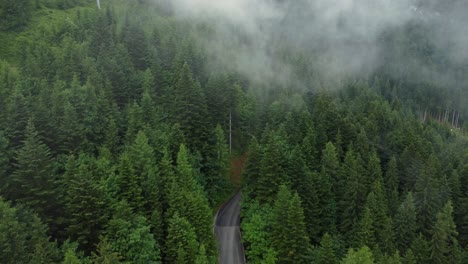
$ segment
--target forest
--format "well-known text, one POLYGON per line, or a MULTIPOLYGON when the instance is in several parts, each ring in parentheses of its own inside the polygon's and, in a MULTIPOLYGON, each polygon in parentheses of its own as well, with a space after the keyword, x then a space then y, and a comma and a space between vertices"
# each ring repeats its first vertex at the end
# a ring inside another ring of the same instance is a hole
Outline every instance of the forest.
MULTIPOLYGON (((468 258, 468 57, 454 57, 431 38, 436 33, 424 18, 378 32, 379 62, 368 69, 338 71, 330 50, 322 52, 331 43, 292 45, 290 26, 295 13, 272 26, 280 31, 268 40, 268 61, 247 64, 238 59, 244 55, 254 60, 251 52, 240 54, 255 44, 247 33, 229 29, 225 49, 206 44, 213 39, 219 44, 220 29, 211 21, 185 16, 168 0, 102 0, 98 9, 95 0, 0 0, 0 263, 48 263, 81 264, 148 263, 207 264, 218 263, 218 247, 213 230, 213 218, 220 205, 238 190, 242 191, 241 228, 247 263, 392 264, 466 264, 468 258), (240 159, 246 161, 239 179, 232 177, 233 164, 240 159), (242 49, 232 48, 243 43, 242 49)), ((279 6, 290 4, 288 12, 300 12, 293 2, 277 0, 279 6)))

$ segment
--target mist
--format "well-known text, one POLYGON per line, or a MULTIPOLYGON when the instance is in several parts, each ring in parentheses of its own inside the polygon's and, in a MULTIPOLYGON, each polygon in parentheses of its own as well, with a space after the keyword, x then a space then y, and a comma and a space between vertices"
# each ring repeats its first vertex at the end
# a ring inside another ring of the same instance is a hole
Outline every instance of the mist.
POLYGON ((294 1, 278 0, 172 0, 173 12, 178 18, 192 21, 196 23, 210 25, 212 32, 195 37, 204 49, 214 70, 222 67, 234 70, 257 82, 283 84, 290 84, 292 80, 300 86, 310 86, 314 80, 333 82, 339 87, 339 80, 347 78, 366 78, 376 70, 386 65, 389 59, 397 61, 405 67, 396 67, 389 74, 410 74, 419 79, 429 78, 452 82, 452 76, 443 70, 435 69, 432 64, 408 53, 402 52, 398 42, 388 43, 385 39, 385 34, 412 24, 418 24, 430 29, 431 33, 428 42, 433 53, 442 54, 448 65, 466 65, 468 57, 468 35, 466 31, 468 7, 461 1, 366 0, 298 0, 294 1), (298 68, 298 61, 308 69, 304 73, 298 68))

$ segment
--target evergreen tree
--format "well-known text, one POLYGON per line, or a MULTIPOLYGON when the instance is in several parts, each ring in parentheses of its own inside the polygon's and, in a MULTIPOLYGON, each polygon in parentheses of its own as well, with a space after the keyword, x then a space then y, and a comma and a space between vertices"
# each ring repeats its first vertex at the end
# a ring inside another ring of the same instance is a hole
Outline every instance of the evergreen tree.
POLYGON ((12 176, 11 191, 11 196, 15 201, 20 202, 35 210, 46 223, 50 223, 55 212, 58 208, 56 200, 56 191, 55 189, 56 179, 53 172, 52 163, 52 157, 50 151, 46 145, 42 143, 34 126, 30 119, 26 133, 26 138, 21 149, 16 152, 16 169, 12 176))
POLYGON ((406 252, 410 247, 412 243, 416 236, 417 225, 416 220, 416 210, 412 193, 411 192, 407 194, 405 199, 398 209, 395 217, 394 224, 394 232, 396 240, 398 250, 401 252, 406 252))
POLYGON ((260 169, 258 177, 258 182, 256 192, 258 200, 263 203, 273 201, 274 195, 277 192, 280 185, 285 183, 285 169, 284 163, 287 159, 285 157, 286 148, 285 143, 281 137, 281 136, 274 132, 270 132, 265 139, 267 141, 263 150, 262 157, 260 164, 260 169))
POLYGON ((384 182, 386 198, 387 199, 389 211, 392 216, 397 212, 399 201, 398 185, 399 181, 397 163, 396 158, 392 157, 387 165, 387 169, 385 173, 384 182))
POLYGON ((373 248, 375 248, 376 244, 376 240, 375 235, 376 237, 377 230, 374 229, 374 221, 372 213, 371 215, 371 210, 367 207, 365 207, 363 212, 362 217, 360 221, 357 226, 356 237, 356 247, 358 248, 363 246, 367 246, 373 248))
MULTIPOLYGON (((116 205, 115 212, 106 229, 106 234, 104 239, 111 244, 111 250, 121 256, 124 261, 135 263, 160 263, 160 252, 156 241, 150 231, 150 226, 148 226, 146 219, 142 216, 134 214, 128 204, 124 201, 116 205)), ((108 256, 112 259, 116 259, 114 257, 108 256)))
POLYGON ((0 3, 0 29, 7 30, 17 30, 22 27, 26 25, 30 19, 33 5, 30 1, 26 0, 15 1, 13 0, 5 0, 0 3))
POLYGON ((453 208, 451 202, 449 201, 442 210, 442 211, 437 214, 437 219, 432 232, 431 251, 431 258, 432 263, 459 263, 461 262, 458 242, 456 238, 458 234, 456 230, 456 227, 453 221, 453 208))
POLYGON ((120 258, 117 253, 112 250, 112 245, 103 237, 101 237, 101 240, 97 246, 97 252, 93 254, 92 259, 94 264, 116 264, 121 263, 120 258))
POLYGON ((64 198, 66 215, 69 216, 65 219, 67 235, 75 241, 79 242, 81 247, 87 253, 91 252, 94 247, 98 242, 101 231, 107 222, 108 214, 108 210, 102 187, 94 174, 94 160, 83 154, 76 160, 72 155, 68 160, 66 167, 66 171, 61 182, 62 194, 64 198))
POLYGON ((224 133, 220 125, 217 125, 214 132, 214 144, 210 148, 210 154, 207 161, 206 168, 205 184, 208 196, 213 203, 214 198, 215 199, 228 190, 228 179, 229 157, 229 150, 224 133))
POLYGON ((168 234, 166 239, 165 254, 166 257, 165 260, 168 263, 182 263, 175 260, 184 261, 187 263, 191 263, 195 262, 197 255, 198 249, 198 245, 196 236, 195 231, 191 224, 184 217, 179 217, 178 213, 175 213, 169 221, 168 230, 168 234), (180 252, 183 252, 183 258, 177 258, 181 256, 180 252))
POLYGON ((418 221, 419 226, 423 233, 428 234, 428 232, 433 225, 435 219, 436 213, 440 208, 440 194, 439 189, 437 185, 436 174, 436 159, 433 155, 421 170, 416 181, 415 188, 415 202, 417 211, 418 221))
POLYGON ((346 155, 342 169, 342 172, 345 178, 342 193, 343 191, 343 195, 339 205, 341 215, 341 219, 340 230, 345 234, 349 234, 353 227, 357 221, 361 208, 360 204, 362 204, 360 197, 362 194, 362 186, 360 180, 360 175, 361 167, 360 160, 355 157, 352 148, 346 154, 346 155))
POLYGON ((320 264, 333 264, 338 263, 338 261, 335 254, 333 238, 327 233, 322 237, 321 243, 320 241, 320 246, 317 263, 320 264))
POLYGON ((278 263, 306 263, 306 256, 309 245, 309 239, 306 233, 303 210, 301 206, 301 202, 297 193, 292 195, 286 186, 282 185, 279 190, 277 198, 274 205, 272 227, 272 245, 278 254, 278 263))
POLYGON ((246 211, 254 213, 244 219, 241 224, 241 227, 243 231, 243 239, 247 242, 243 244, 245 244, 246 250, 246 256, 250 264, 251 263, 260 263, 267 258, 267 255, 271 253, 271 241, 269 235, 270 226, 269 221, 271 220, 272 216, 271 208, 267 206, 262 207, 257 203, 255 203, 246 211))
POLYGON ((120 158, 119 169, 119 173, 117 178, 120 191, 120 196, 127 201, 130 206, 136 210, 140 210, 143 206, 143 200, 141 187, 141 175, 137 175, 134 170, 133 165, 128 155, 125 151, 120 158))
POLYGON ((327 143, 322 155, 320 176, 320 180, 321 186, 319 196, 320 201, 320 205, 322 209, 322 213, 320 214, 321 224, 324 233, 329 232, 335 232, 336 214, 336 207, 335 194, 337 194, 337 190, 338 182, 342 180, 339 177, 339 171, 340 171, 338 158, 337 156, 336 149, 333 144, 331 142, 327 143))
POLYGON ((70 249, 66 251, 62 264, 79 264, 83 263, 76 255, 76 253, 72 250, 70 249))
POLYGON ((358 251, 353 250, 355 249, 350 249, 343 260, 340 262, 343 264, 373 264, 374 260, 373 255, 371 251, 368 247, 364 246, 365 247, 361 247, 358 251))
POLYGON ((194 80, 189 66, 186 62, 182 67, 176 79, 171 95, 172 100, 167 109, 172 109, 172 115, 174 122, 179 124, 182 131, 187 140, 188 146, 192 149, 203 151, 205 146, 204 145, 208 138, 209 124, 205 99, 205 97, 199 83, 194 80))
POLYGON ((402 259, 402 264, 416 264, 416 260, 412 250, 411 249, 410 247, 406 252, 406 253, 402 259))
POLYGON ((424 236, 420 233, 418 237, 416 237, 411 246, 411 251, 413 252, 416 263, 430 263, 430 245, 428 241, 424 238, 424 236))
POLYGON ((49 238, 47 234, 47 228, 35 214, 31 213, 28 209, 21 207, 13 207, 7 202, 0 198, 0 257, 3 263, 45 263, 57 261, 58 255, 57 249, 55 243, 49 242, 49 238))

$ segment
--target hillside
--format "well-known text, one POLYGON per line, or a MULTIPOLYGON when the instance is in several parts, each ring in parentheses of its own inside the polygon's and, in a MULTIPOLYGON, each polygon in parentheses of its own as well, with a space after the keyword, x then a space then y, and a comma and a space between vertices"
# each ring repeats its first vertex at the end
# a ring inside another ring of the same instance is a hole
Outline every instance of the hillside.
MULTIPOLYGON (((213 233, 213 214, 236 189, 241 188, 241 228, 247 263, 468 263, 468 58, 463 47, 464 39, 447 34, 441 42, 440 29, 455 28, 438 20, 399 15, 399 19, 369 15, 380 8, 366 3, 367 13, 351 13, 343 4, 341 12, 320 12, 331 6, 319 0, 314 6, 300 2, 254 0, 255 8, 244 8, 247 2, 136 0, 101 1, 101 10, 90 0, 50 0, 22 1, 2 0, 0 10, 0 263, 217 263, 219 247, 213 233)), ((441 15, 456 14, 454 8, 445 8, 441 15)))

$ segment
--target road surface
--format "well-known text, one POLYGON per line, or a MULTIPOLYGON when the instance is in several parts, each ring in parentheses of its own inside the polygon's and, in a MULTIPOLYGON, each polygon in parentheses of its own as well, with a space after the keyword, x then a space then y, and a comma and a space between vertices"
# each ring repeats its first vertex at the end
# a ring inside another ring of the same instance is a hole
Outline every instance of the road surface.
POLYGON ((245 264, 244 251, 241 241, 240 228, 240 203, 241 195, 239 191, 237 194, 232 197, 229 201, 224 204, 222 208, 218 211, 215 224, 215 232, 219 246, 219 255, 218 264, 245 264))

